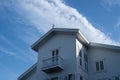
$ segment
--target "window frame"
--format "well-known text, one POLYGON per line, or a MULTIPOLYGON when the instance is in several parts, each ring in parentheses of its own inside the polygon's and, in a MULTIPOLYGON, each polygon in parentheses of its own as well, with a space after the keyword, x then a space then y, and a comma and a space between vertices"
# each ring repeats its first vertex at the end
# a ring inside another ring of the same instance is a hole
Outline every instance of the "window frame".
POLYGON ((105 59, 103 59, 95 61, 95 71, 98 72, 105 71, 105 59))

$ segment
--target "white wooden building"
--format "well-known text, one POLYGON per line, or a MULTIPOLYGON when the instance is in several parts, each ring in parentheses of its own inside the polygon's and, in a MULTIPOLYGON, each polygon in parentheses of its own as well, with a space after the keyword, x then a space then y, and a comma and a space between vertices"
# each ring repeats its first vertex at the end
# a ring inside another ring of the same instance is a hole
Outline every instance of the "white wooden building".
POLYGON ((81 33, 79 29, 75 29, 57 28, 53 28, 44 35, 37 41, 32 45, 32 49, 38 53, 38 58, 37 63, 36 63, 19 77, 18 80, 120 80, 120 46, 109 45, 96 43, 89 42, 85 36, 81 33))

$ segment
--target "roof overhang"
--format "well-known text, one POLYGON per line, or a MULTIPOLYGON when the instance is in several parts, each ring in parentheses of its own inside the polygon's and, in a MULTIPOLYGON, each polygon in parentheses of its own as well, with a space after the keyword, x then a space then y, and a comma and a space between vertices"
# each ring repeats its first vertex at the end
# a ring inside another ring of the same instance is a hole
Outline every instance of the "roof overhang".
POLYGON ((84 45, 88 47, 95 47, 104 48, 113 49, 120 50, 120 46, 113 45, 105 44, 98 43, 90 42, 85 36, 79 29, 75 29, 61 28, 53 28, 50 30, 45 34, 31 46, 33 50, 35 50, 37 52, 39 47, 41 46, 53 36, 58 33, 62 34, 60 33, 65 34, 63 33, 71 34, 75 34, 77 39, 84 45))
POLYGON ((98 43, 90 42, 89 47, 104 48, 107 49, 116 50, 120 50, 120 46, 116 45, 112 45, 108 44, 98 43))
POLYGON ((75 29, 61 28, 53 28, 50 30, 45 34, 31 46, 33 50, 38 51, 38 48, 41 46, 53 36, 58 33, 64 33, 71 34, 71 33, 76 35, 78 39, 79 41, 80 39, 80 42, 86 45, 87 44, 88 46, 89 42, 86 38, 80 31, 79 29, 75 29))

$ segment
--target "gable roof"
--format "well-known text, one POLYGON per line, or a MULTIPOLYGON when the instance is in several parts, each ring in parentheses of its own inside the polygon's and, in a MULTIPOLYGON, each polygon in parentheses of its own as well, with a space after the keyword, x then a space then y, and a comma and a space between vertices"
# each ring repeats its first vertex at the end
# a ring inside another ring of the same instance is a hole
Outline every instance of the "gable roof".
POLYGON ((53 36, 57 33, 62 33, 62 34, 66 33, 70 34, 68 33, 75 33, 76 36, 81 43, 88 45, 89 43, 89 42, 79 29, 75 29, 61 28, 53 28, 50 30, 45 34, 31 46, 33 50, 38 51, 38 48, 41 46, 53 36))

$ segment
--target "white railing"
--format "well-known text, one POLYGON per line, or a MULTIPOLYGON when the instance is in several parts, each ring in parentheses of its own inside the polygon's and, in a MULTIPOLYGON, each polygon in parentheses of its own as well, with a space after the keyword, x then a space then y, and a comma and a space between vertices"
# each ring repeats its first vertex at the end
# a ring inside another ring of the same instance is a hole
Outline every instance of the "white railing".
POLYGON ((42 69, 46 69, 51 68, 57 66, 64 67, 62 66, 63 62, 63 60, 60 56, 57 56, 43 60, 42 69))

